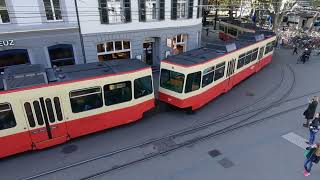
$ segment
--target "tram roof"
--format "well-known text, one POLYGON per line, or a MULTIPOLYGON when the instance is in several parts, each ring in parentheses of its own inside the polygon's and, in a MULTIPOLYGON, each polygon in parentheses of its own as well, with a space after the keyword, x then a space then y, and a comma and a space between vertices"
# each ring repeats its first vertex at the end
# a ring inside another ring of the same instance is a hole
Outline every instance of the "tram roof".
MULTIPOLYGON (((168 62, 172 62, 172 63, 184 66, 190 66, 203 63, 216 58, 223 55, 230 53, 234 51, 248 46, 265 39, 264 33, 261 34, 257 33, 247 33, 249 34, 244 34, 238 37, 238 39, 231 41, 216 41, 207 43, 204 47, 203 47, 185 52, 177 55, 170 56, 165 60, 168 62)), ((270 36, 270 32, 266 37, 270 36)))
POLYGON ((95 77, 99 76, 116 74, 128 72, 150 67, 138 59, 125 59, 123 60, 112 60, 108 61, 83 64, 72 65, 46 69, 42 65, 38 64, 29 65, 27 64, 11 66, 4 69, 4 74, 0 75, 0 90, 11 90, 20 88, 33 86, 53 83, 58 82, 63 82, 95 77))

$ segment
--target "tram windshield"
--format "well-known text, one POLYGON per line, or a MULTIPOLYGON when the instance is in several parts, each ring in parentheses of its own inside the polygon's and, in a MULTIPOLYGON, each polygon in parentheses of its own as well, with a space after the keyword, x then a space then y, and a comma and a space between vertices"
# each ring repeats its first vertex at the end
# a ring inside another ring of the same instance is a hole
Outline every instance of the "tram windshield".
POLYGON ((184 74, 169 70, 165 69, 161 69, 160 86, 163 88, 174 91, 180 93, 182 93, 184 82, 185 75, 184 74))

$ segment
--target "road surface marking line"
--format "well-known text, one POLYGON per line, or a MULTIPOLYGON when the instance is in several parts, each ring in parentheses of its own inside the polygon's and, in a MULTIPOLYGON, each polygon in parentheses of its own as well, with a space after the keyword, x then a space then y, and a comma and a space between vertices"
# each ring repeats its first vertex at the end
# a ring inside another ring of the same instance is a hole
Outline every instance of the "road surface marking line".
POLYGON ((282 137, 292 143, 302 148, 303 149, 305 149, 309 146, 306 144, 307 140, 302 137, 298 135, 293 132, 291 132, 289 133, 282 136, 282 137))

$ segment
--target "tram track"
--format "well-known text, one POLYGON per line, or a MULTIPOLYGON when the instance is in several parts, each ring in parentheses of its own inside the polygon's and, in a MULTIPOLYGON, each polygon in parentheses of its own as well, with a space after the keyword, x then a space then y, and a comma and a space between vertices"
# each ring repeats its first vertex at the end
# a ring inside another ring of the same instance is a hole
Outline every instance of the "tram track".
MULTIPOLYGON (((244 121, 238 122, 220 130, 214 132, 209 136, 214 136, 214 134, 220 134, 224 132, 228 132, 230 130, 234 130, 243 126, 244 126, 244 122, 251 124, 253 122, 247 122, 247 121, 260 114, 267 109, 265 108, 255 109, 255 110, 238 115, 227 118, 222 120, 222 116, 220 116, 220 121, 215 120, 201 124, 200 124, 195 127, 189 128, 164 136, 154 139, 149 140, 142 143, 131 146, 124 148, 98 156, 82 161, 65 166, 55 169, 43 172, 30 177, 22 178, 25 180, 29 179, 33 179, 45 176, 69 169, 70 168, 79 166, 91 162, 105 158, 131 150, 135 148, 143 147, 144 146, 170 138, 174 138, 183 135, 197 131, 201 131, 201 130, 218 123, 246 115, 249 113, 257 112, 249 117, 244 121)), ((294 87, 295 81, 294 77, 294 82, 287 93, 275 102, 271 103, 270 107, 267 107, 268 109, 274 107, 272 106, 280 105, 282 100, 289 96, 294 87)), ((273 93, 275 88, 276 90, 278 86, 274 86, 276 87, 257 100, 257 102, 253 102, 256 104, 269 96, 272 91, 273 93)), ((127 165, 124 164, 123 166, 117 166, 116 168, 112 168, 108 170, 102 172, 110 172, 117 169, 127 165)), ((282 73, 283 75, 279 84, 282 84, 284 77, 284 71, 282 68, 282 73)), ((234 110, 233 112, 229 113, 230 115, 224 115, 224 117, 229 116, 236 113, 234 110)), ((239 112, 247 108, 241 108, 235 111, 239 112)), ((253 103, 251 103, 245 107, 248 107, 254 105, 253 103)), ((195 142, 199 140, 195 139, 190 142, 195 142)), ((308 95, 305 95, 297 97, 300 98, 308 95)), ((298 107, 305 107, 305 104, 298 107)), ((163 154, 162 152, 156 154, 160 155, 163 154)), ((296 98, 293 98, 288 100, 293 100, 296 98)), ((291 70, 294 76, 292 68, 291 70)), ((287 100, 284 102, 289 102, 287 100)), ((139 162, 142 160, 138 160, 139 162)), ((198 139, 201 140, 202 138, 198 139)), ((149 156, 152 157, 154 156, 149 156)), ((148 158, 150 157, 145 157, 148 158)))

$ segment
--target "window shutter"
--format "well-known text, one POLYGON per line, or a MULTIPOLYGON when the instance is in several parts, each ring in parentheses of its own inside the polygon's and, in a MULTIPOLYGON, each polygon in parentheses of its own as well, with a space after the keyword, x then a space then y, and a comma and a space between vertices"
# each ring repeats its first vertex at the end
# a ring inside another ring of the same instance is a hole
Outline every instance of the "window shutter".
POLYGON ((164 20, 165 18, 165 0, 159 0, 159 20, 164 20))
POLYGON ((131 1, 129 0, 124 0, 124 7, 123 5, 124 9, 124 13, 125 21, 127 24, 127 22, 131 22, 131 1))
POLYGON ((139 21, 141 22, 145 22, 146 20, 146 9, 145 2, 146 4, 145 0, 139 0, 139 21))
POLYGON ((171 18, 172 20, 176 20, 177 18, 177 0, 171 0, 172 4, 171 7, 172 5, 171 14, 171 18))
POLYGON ((99 0, 99 6, 100 18, 101 24, 108 24, 109 22, 108 11, 107 4, 107 0, 99 0))
POLYGON ((194 0, 189 0, 188 7, 188 17, 190 20, 193 16, 193 10, 194 0))

